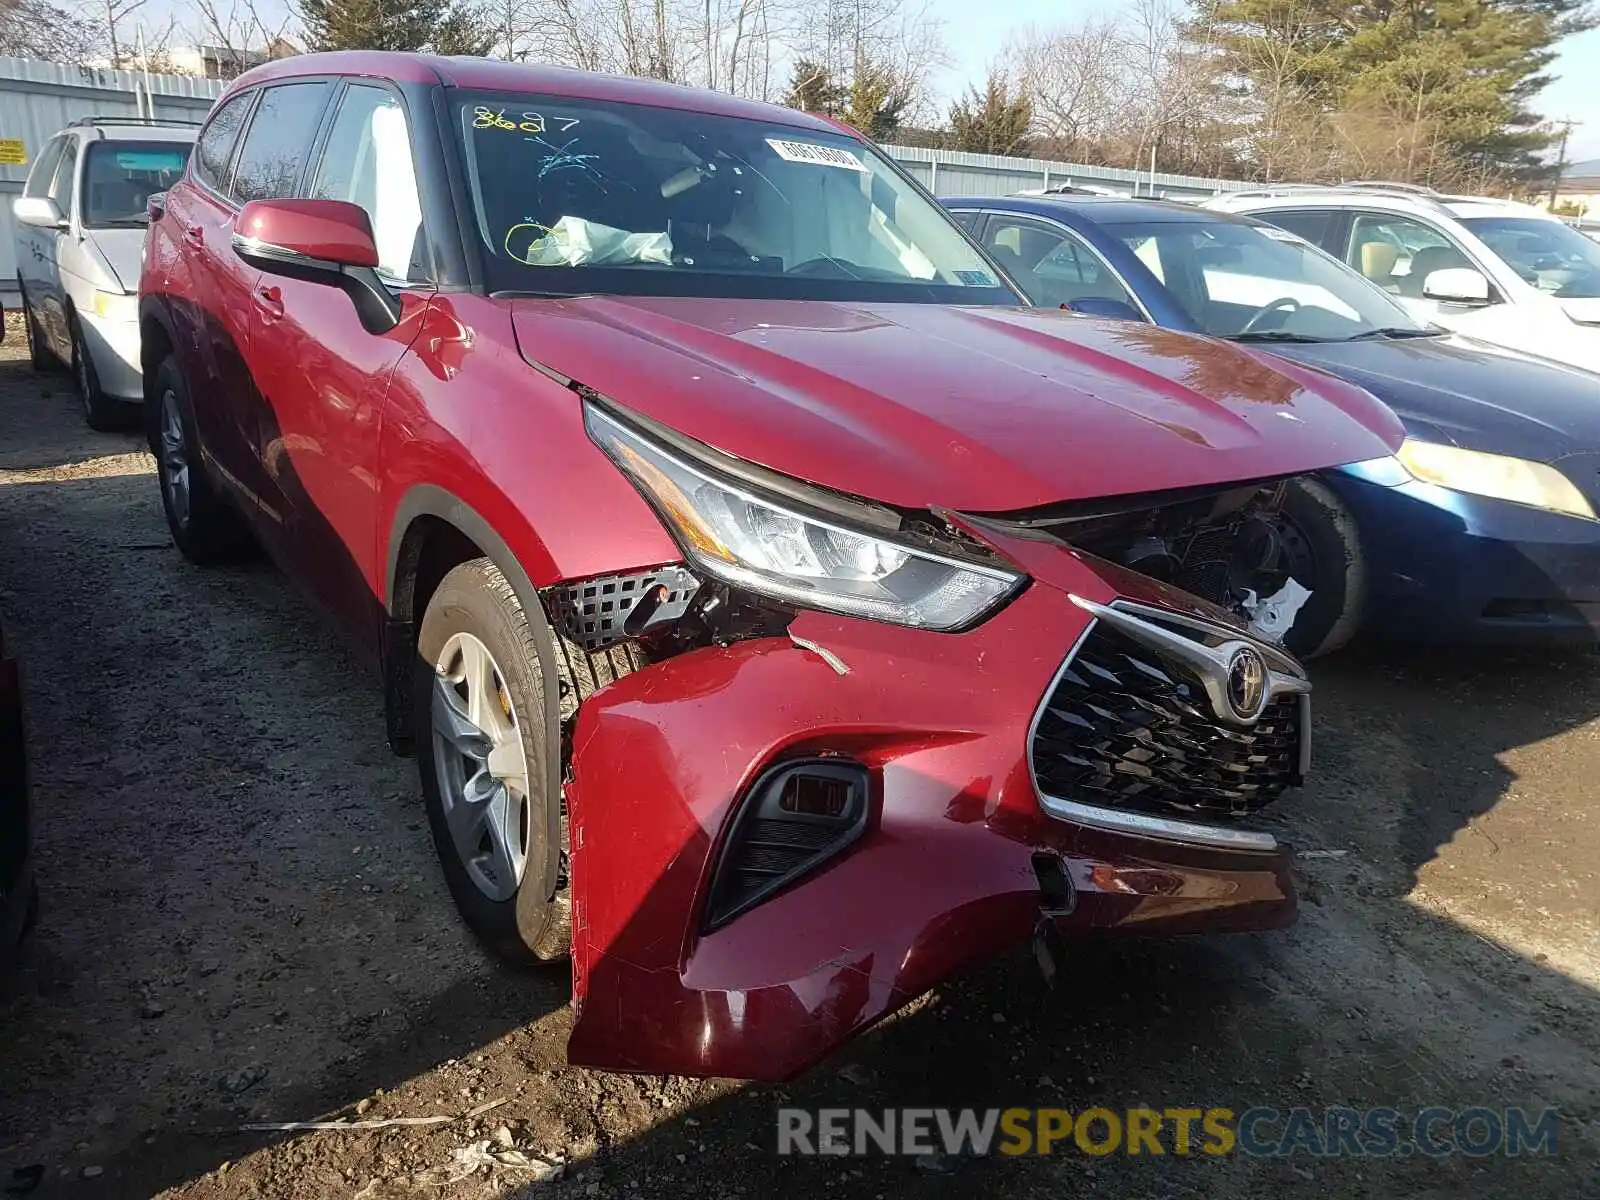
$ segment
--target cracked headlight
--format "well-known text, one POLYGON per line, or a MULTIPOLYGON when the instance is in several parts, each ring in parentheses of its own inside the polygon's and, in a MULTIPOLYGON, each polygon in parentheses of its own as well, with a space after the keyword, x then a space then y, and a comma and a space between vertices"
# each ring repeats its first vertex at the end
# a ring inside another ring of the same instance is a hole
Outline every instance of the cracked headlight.
POLYGON ((656 443, 589 402, 584 413, 589 434, 634 483, 672 531, 691 564, 708 575, 747 591, 795 605, 938 631, 953 631, 972 625, 1008 599, 1026 581, 1021 573, 955 559, 803 510, 805 506, 763 495, 734 480, 721 478, 680 452, 656 443))
POLYGON ((1416 479, 1458 491, 1494 498, 1593 520, 1596 514, 1587 499, 1569 479, 1552 465, 1408 438, 1396 453, 1399 461, 1416 479))

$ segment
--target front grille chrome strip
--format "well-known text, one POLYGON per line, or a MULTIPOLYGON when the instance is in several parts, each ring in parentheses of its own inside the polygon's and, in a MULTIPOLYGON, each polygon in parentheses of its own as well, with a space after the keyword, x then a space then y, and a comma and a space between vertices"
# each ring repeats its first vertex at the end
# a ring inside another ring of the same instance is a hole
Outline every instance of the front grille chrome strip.
MULTIPOLYGON (((1145 606, 1128 605, 1120 611, 1072 596, 1073 601, 1094 615, 1062 661, 1034 713, 1027 732, 1029 774, 1041 809, 1053 818, 1094 829, 1186 845, 1251 852, 1274 852, 1281 846, 1275 836, 1261 831, 1214 825, 1157 815, 1153 813, 1078 802, 1046 793, 1041 786, 1034 758, 1034 747, 1046 709, 1082 647, 1102 619, 1114 613, 1124 621, 1145 606)), ((1309 685, 1295 662, 1277 648, 1244 636, 1266 653, 1278 669, 1271 672, 1278 694, 1297 694, 1302 717, 1300 759, 1302 770, 1309 765, 1309 685)), ((1216 636, 1239 637, 1238 632, 1158 610, 1144 611, 1216 636)), ((1170 631, 1157 628, 1156 633, 1167 636, 1152 639, 1165 644, 1170 631)))

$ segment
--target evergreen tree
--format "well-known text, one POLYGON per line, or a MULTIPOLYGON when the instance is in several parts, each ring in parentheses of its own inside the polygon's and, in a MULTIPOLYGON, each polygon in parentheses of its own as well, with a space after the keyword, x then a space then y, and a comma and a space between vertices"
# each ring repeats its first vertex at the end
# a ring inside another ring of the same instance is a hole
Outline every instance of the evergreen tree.
POLYGON ((448 55, 484 56, 493 48, 497 35, 477 9, 457 0, 300 0, 300 11, 311 50, 370 49, 396 51, 426 51, 448 55))
POLYGON ((785 105, 802 111, 837 116, 845 106, 845 89, 835 82, 831 73, 823 64, 807 59, 801 59, 794 65, 789 88, 784 100, 785 105))
POLYGON ((982 92, 970 85, 965 95, 951 106, 949 144, 952 149, 1000 155, 1027 156, 1034 113, 1029 97, 1021 91, 1012 92, 1010 81, 1004 73, 991 69, 982 92))
POLYGON ((1552 142, 1531 103, 1545 83, 1558 39, 1595 24, 1580 0, 1198 0, 1190 34, 1214 44, 1257 107, 1257 167, 1277 177, 1287 173, 1338 174, 1351 163, 1372 164, 1412 179, 1474 175, 1526 176, 1542 170, 1539 155, 1552 142))

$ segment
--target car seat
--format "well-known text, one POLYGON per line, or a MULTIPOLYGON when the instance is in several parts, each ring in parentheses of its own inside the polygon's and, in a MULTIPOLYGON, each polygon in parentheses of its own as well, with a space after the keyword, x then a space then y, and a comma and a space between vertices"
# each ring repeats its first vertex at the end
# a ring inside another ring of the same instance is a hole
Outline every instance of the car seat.
POLYGON ((1408 297, 1421 298, 1427 276, 1437 270, 1472 266, 1463 254, 1452 245, 1429 246, 1412 254, 1409 271, 1402 279, 1402 293, 1408 297))

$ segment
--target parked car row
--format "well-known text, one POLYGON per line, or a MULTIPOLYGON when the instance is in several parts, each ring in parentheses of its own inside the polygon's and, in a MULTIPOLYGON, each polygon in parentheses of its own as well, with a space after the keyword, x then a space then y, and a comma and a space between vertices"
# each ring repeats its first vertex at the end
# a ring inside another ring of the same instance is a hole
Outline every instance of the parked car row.
POLYGON ((1276 208, 1254 219, 1164 202, 1073 197, 954 198, 945 202, 1035 302, 1142 321, 1259 347, 1361 386, 1387 403, 1405 424, 1407 439, 1394 459, 1351 465, 1292 483, 1273 529, 1290 574, 1312 593, 1286 644, 1302 656, 1333 650, 1361 629, 1413 642, 1593 642, 1600 618, 1600 377, 1555 362, 1493 346, 1420 321, 1377 285, 1280 225, 1276 208))
MULTIPOLYGON (((1065 934, 1272 929, 1295 915, 1288 852, 1260 816, 1309 772, 1310 680, 1292 650, 1321 651, 1406 603, 1438 605, 1446 576, 1417 569, 1411 597, 1388 562, 1396 512, 1422 530, 1471 520, 1479 560, 1444 562, 1463 579, 1572 523, 1573 563, 1586 548, 1595 480, 1573 481, 1560 454, 1532 448, 1561 410, 1514 417, 1500 398, 1466 399, 1485 369, 1469 345, 1436 337, 1382 291, 1292 234, 1217 214, 1078 195, 962 203, 958 222, 876 148, 833 120, 666 84, 477 60, 346 52, 300 56, 249 71, 217 102, 184 168, 149 197, 137 312, 139 379, 164 514, 180 552, 201 566, 261 547, 343 623, 379 671, 393 747, 414 756, 442 872, 465 922, 508 960, 572 963, 571 1061, 621 1070, 779 1078, 793 1074, 959 968, 1028 936, 1051 965, 1065 934), (1464 442, 1474 419, 1486 430, 1535 425, 1519 458, 1464 442), (1458 374, 1428 387, 1389 385, 1414 358, 1458 374)), ((1565 387, 1579 406, 1587 376, 1501 356, 1494 388, 1565 387)), ((44 326, 80 311, 64 285, 44 326)), ((1467 633, 1489 618, 1456 597, 1467 633)))

